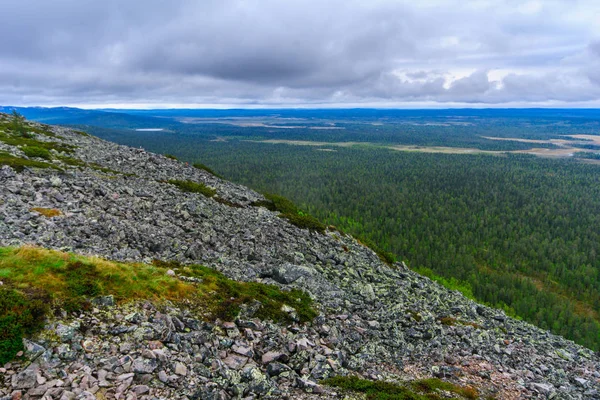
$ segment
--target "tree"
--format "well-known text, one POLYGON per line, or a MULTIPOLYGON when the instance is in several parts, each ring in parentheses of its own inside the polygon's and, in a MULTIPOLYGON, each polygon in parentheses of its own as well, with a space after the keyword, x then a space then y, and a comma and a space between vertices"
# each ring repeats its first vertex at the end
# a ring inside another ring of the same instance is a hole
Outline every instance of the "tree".
POLYGON ((19 135, 24 137, 28 137, 27 127, 25 123, 25 117, 21 114, 19 113, 15 110, 13 110, 11 116, 11 130, 15 133, 19 135))

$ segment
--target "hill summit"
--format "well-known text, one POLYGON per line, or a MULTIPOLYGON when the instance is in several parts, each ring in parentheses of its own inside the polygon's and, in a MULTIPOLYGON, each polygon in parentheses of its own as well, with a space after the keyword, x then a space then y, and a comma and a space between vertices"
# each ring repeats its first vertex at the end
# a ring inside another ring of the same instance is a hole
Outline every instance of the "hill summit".
POLYGON ((352 398, 387 399, 495 398, 500 399, 535 398, 578 399, 600 398, 600 360, 594 352, 471 300, 409 270, 403 263, 394 263, 333 227, 325 227, 278 196, 266 196, 169 157, 107 142, 75 130, 20 121, 0 113, 0 365, 0 399, 125 399, 352 398))

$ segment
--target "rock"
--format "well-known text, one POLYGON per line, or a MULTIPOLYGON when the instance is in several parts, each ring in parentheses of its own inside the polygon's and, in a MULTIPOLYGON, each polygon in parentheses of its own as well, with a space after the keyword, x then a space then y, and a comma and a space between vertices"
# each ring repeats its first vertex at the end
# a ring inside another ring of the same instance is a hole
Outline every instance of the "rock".
POLYGON ((233 370, 238 370, 244 367, 248 361, 248 358, 246 357, 239 356, 235 354, 230 354, 230 355, 223 359, 223 363, 233 370))
POLYGON ((11 376, 11 384, 14 389, 29 389, 34 387, 37 383, 38 365, 32 364, 31 366, 16 374, 11 376))
POLYGON ((91 301, 94 305, 102 307, 111 307, 115 305, 114 298, 111 294, 106 296, 100 296, 95 298, 91 301))
POLYGON ((134 360, 132 367, 134 373, 139 374, 148 374, 154 372, 158 366, 156 359, 149 359, 139 358, 134 360))
POLYGON ((286 263, 283 266, 273 269, 272 276, 274 280, 280 283, 285 284, 289 284, 294 282, 302 277, 310 277, 313 271, 311 269, 286 263))
POLYGON ((187 367, 182 363, 179 362, 175 364, 175 374, 182 376, 186 376, 187 374, 187 367))
POLYGON ((261 359, 263 364, 267 364, 278 360, 286 359, 288 358, 286 354, 280 352, 270 351, 262 355, 261 359))

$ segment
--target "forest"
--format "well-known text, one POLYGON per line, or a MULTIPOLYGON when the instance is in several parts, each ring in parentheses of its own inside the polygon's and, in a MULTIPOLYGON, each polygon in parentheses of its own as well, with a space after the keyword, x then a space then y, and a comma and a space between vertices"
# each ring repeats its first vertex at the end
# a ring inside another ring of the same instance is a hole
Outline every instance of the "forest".
MULTIPOLYGON (((593 112, 491 111, 478 112, 373 114, 357 115, 350 113, 279 113, 275 116, 250 112, 232 116, 220 111, 189 113, 204 120, 184 123, 178 120, 185 112, 141 112, 126 116, 131 124, 127 129, 116 127, 123 117, 111 115, 108 122, 90 126, 74 120, 78 127, 103 138, 165 154, 173 154, 183 161, 205 164, 227 179, 247 185, 259 191, 284 195, 326 224, 332 224, 349 233, 370 240, 405 261, 413 269, 484 303, 504 309, 508 314, 523 319, 596 350, 600 349, 600 165, 591 164, 600 158, 594 143, 583 142, 573 156, 554 159, 507 152, 531 148, 531 142, 509 140, 488 140, 487 136, 533 140, 561 139, 570 134, 597 135, 600 130, 600 116, 593 112), (392 150, 388 145, 468 147, 499 152, 493 154, 450 154, 392 150), (312 141, 321 143, 317 146, 267 143, 263 140, 312 141), (133 129, 141 126, 165 129, 159 132, 140 132, 133 129), (158 125, 148 125, 153 117, 162 117, 158 125), (356 142, 349 146, 338 146, 342 142, 356 142)), ((553 150, 556 144, 536 142, 535 146, 553 150)))

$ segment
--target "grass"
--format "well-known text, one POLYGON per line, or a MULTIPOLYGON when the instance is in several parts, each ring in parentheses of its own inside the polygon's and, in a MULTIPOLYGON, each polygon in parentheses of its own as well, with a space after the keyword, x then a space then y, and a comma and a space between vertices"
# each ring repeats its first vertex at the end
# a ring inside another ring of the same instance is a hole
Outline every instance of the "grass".
POLYGON ((383 381, 372 381, 359 378, 355 376, 337 376, 320 381, 322 384, 338 388, 347 391, 361 393, 365 395, 367 400, 440 400, 447 397, 441 392, 448 392, 453 395, 457 395, 459 399, 476 399, 478 396, 478 391, 470 387, 463 387, 434 378, 413 381, 403 385, 391 383, 383 381))
POLYGON ((47 160, 51 160, 52 158, 51 154, 50 153, 46 148, 36 146, 32 146, 26 145, 28 146, 23 146, 21 149, 25 154, 28 157, 33 157, 42 158, 47 160))
POLYGON ((284 218, 294 225, 302 229, 307 229, 321 233, 325 232, 326 226, 316 219, 316 218, 301 210, 291 201, 285 197, 273 194, 265 193, 264 196, 266 200, 257 201, 252 203, 253 206, 257 206, 264 207, 272 211, 280 212, 280 217, 284 218))
POLYGON ((175 160, 177 161, 178 159, 175 155, 169 154, 164 154, 165 157, 170 159, 175 160))
POLYGON ((229 279, 219 272, 210 268, 198 265, 188 265, 184 266, 175 262, 154 261, 154 265, 164 268, 174 269, 185 276, 201 279, 203 290, 199 297, 202 304, 213 317, 228 320, 234 319, 239 313, 243 304, 250 304, 257 299, 262 305, 255 315, 261 319, 268 319, 281 322, 291 322, 292 318, 288 313, 282 310, 284 304, 294 308, 300 322, 309 322, 318 314, 312 307, 312 299, 305 292, 295 289, 284 291, 275 286, 254 282, 240 282, 229 279))
POLYGON ((169 180, 168 183, 177 186, 180 190, 184 192, 195 193, 199 193, 207 197, 212 197, 216 194, 216 190, 209 187, 202 183, 199 183, 187 180, 169 180))
POLYGON ((61 169, 56 166, 45 162, 26 159, 19 157, 17 157, 5 152, 0 152, 0 165, 7 165, 19 172, 22 172, 26 167, 33 168, 51 168, 59 170, 61 169))
POLYGON ((53 149, 59 152, 63 152, 69 154, 74 152, 75 146, 60 143, 51 141, 49 142, 41 141, 31 137, 24 137, 20 136, 0 130, 0 141, 12 146, 31 147, 35 147, 42 148, 48 151, 53 149))
POLYGON ((22 337, 39 331, 52 308, 61 308, 69 312, 77 312, 91 308, 90 298, 103 295, 112 295, 118 303, 144 299, 160 302, 168 300, 200 310, 207 320, 221 319, 232 320, 237 316, 243 305, 259 301, 261 305, 256 313, 256 317, 281 321, 292 321, 292 316, 281 309, 284 304, 294 308, 301 322, 312 320, 317 314, 312 307, 312 301, 306 293, 296 290, 285 292, 274 286, 251 282, 239 282, 228 279, 220 273, 209 268, 197 265, 184 266, 174 263, 156 262, 152 265, 140 263, 122 263, 29 246, 17 248, 9 247, 0 248, 0 279, 4 284, 0 289, 0 366, 9 361, 22 349, 22 337), (176 268, 179 274, 199 278, 197 282, 191 283, 166 274, 168 268, 176 268))
POLYGON ((369 239, 361 237, 356 237, 355 235, 355 239, 360 243, 373 250, 382 261, 389 265, 394 264, 397 260, 396 256, 392 253, 384 250, 377 245, 376 243, 369 239))
POLYGON ((224 179, 221 175, 218 174, 210 168, 204 164, 198 162, 193 164, 193 167, 203 170, 219 178, 224 179))
POLYGON ((451 326, 461 325, 466 326, 472 326, 473 328, 480 329, 482 328, 482 326, 478 324, 473 322, 465 321, 452 317, 448 316, 444 317, 439 318, 439 321, 442 325, 451 326))
POLYGON ((35 207, 30 210, 37 212, 42 215, 49 218, 58 216, 63 215, 61 211, 57 209, 43 208, 39 207, 35 207))

